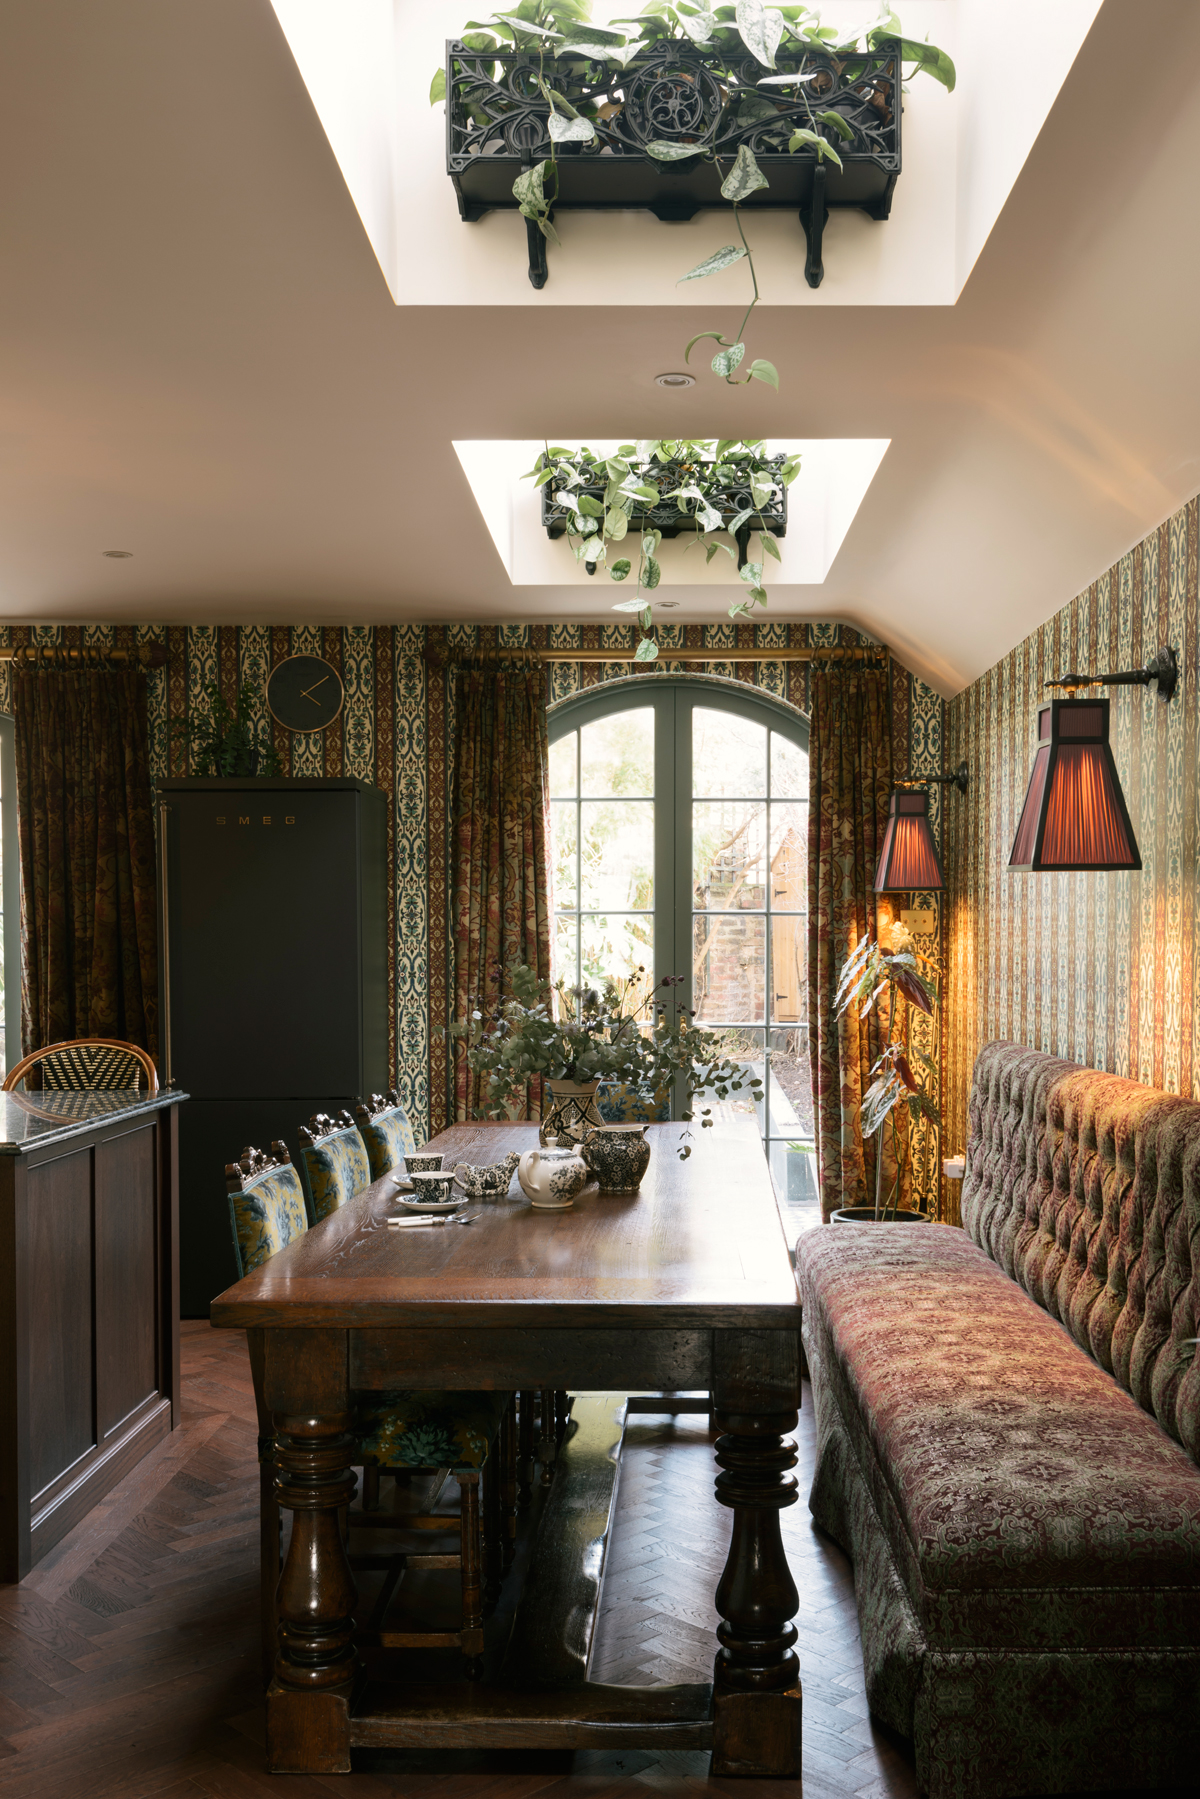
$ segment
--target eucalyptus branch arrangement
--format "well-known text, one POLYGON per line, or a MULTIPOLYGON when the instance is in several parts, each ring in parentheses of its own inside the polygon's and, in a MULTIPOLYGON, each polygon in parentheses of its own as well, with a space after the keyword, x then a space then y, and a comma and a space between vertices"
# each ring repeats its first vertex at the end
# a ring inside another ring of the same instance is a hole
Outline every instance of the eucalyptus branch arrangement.
MULTIPOLYGON (((687 344, 686 357, 701 339, 717 340, 711 368, 729 384, 745 385, 756 378, 778 389, 778 372, 767 358, 753 358, 742 377, 746 325, 761 296, 739 207, 768 183, 749 144, 740 144, 727 174, 716 147, 734 129, 752 128, 760 149, 807 155, 843 168, 838 146, 854 139, 856 131, 836 105, 821 105, 848 57, 878 53, 880 65, 856 81, 879 118, 890 118, 898 99, 889 59, 898 56, 902 72, 925 73, 952 91, 956 77, 952 59, 937 46, 907 37, 888 0, 873 24, 843 36, 806 5, 769 6, 762 0, 740 0, 710 8, 703 0, 649 0, 641 12, 602 27, 590 22, 591 0, 521 0, 509 10, 469 23, 460 41, 478 57, 515 50, 538 57, 532 79, 546 106, 551 155, 517 177, 512 190, 521 212, 549 241, 558 242, 550 216, 559 190, 558 147, 583 155, 600 152, 603 133, 625 108, 624 92, 612 75, 671 42, 712 53, 707 62, 724 98, 713 130, 645 141, 644 152, 662 163, 712 161, 721 177, 720 193, 732 206, 739 242, 724 246, 680 278, 680 282, 707 277, 746 259, 753 292, 735 338, 713 330, 699 333, 687 344), (749 82, 745 64, 747 52, 766 73, 749 82)), ((477 124, 487 124, 478 84, 467 75, 462 99, 477 124)), ((446 100, 446 71, 438 68, 429 87, 431 104, 446 100)))
POLYGON ((877 1134, 875 1219, 894 1217, 900 1205, 904 1149, 898 1130, 898 1109, 903 1105, 913 1126, 923 1118, 936 1126, 940 1121, 940 1110, 931 1090, 938 1066, 924 1051, 912 1049, 910 1007, 932 1017, 937 1003, 936 981, 925 970, 936 972, 936 964, 914 950, 910 935, 898 926, 893 933, 892 949, 886 950, 867 934, 857 944, 844 965, 835 997, 835 1013, 841 1018, 854 1006, 861 1021, 878 1005, 881 1014, 885 995, 888 1007, 884 1050, 869 1072, 873 1080, 863 1096, 861 1126, 864 1138, 877 1134), (886 1202, 881 1200, 883 1129, 890 1119, 895 1176, 886 1202))
POLYGON ((250 682, 239 686, 234 707, 230 708, 216 682, 209 682, 204 690, 209 703, 207 713, 193 714, 173 722, 169 731, 172 744, 181 743, 188 751, 192 775, 212 777, 276 776, 281 772, 280 759, 272 742, 269 722, 260 717, 261 694, 250 682))
POLYGON ((727 608, 730 617, 749 616, 754 606, 769 603, 763 574, 767 557, 780 561, 780 552, 763 513, 800 472, 800 455, 767 457, 762 440, 641 440, 619 446, 614 456, 601 457, 585 447, 547 446, 527 475, 569 514, 566 534, 576 560, 592 573, 604 567, 612 580, 623 583, 634 571, 633 557, 624 554, 609 561, 609 546, 624 543, 632 531, 639 536, 635 595, 614 605, 616 611, 637 613, 643 634, 636 653, 638 661, 653 661, 659 649, 652 635, 653 603, 647 596, 659 585, 661 570, 657 555, 663 534, 653 523, 673 502, 692 539, 689 549, 703 543, 708 564, 721 550, 737 563, 739 531, 757 531, 760 554, 738 569, 747 591, 727 608), (732 490, 744 503, 725 516, 732 490))
MULTIPOLYGON (((469 1018, 451 1025, 451 1036, 464 1042, 468 1067, 487 1076, 486 1100, 476 1116, 503 1119, 534 1077, 578 1083, 609 1079, 659 1095, 680 1081, 687 1097, 681 1119, 688 1124, 696 1119, 695 1101, 710 1092, 722 1101, 745 1089, 754 1100, 761 1099, 762 1081, 725 1055, 720 1035, 693 1024, 693 1014, 680 1005, 670 1019, 667 998, 637 1000, 646 971, 641 967, 625 981, 608 980, 603 990, 554 986, 523 964, 513 962, 507 972, 507 992, 489 1015, 473 1008, 469 1018)), ((682 1160, 691 1155, 690 1132, 685 1132, 678 1152, 682 1160)), ((702 1128, 712 1127, 711 1108, 704 1106, 698 1111, 702 1128)), ((683 978, 667 976, 659 986, 669 991, 683 978)))

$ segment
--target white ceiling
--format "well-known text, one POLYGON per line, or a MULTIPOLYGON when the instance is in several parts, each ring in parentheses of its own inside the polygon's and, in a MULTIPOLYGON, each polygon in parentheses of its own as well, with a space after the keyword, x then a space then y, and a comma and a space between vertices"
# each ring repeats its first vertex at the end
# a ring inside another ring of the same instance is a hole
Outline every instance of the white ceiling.
MULTIPOLYGON (((677 363, 696 316, 691 307, 611 305, 580 306, 396 306, 268 0, 13 0, 0 17, 0 611, 11 620, 387 622, 408 619, 609 618, 610 591, 511 583, 453 448, 454 440, 732 435, 892 441, 823 584, 775 586, 771 616, 846 618, 887 640, 946 694, 972 680, 1200 486, 1200 359, 1196 352, 1200 9, 1193 0, 1106 0, 956 305, 762 307, 755 349, 779 363, 782 393, 709 382, 667 395, 651 379, 677 363)), ((722 617, 722 589, 675 587, 676 620, 722 617)), ((994 48, 1018 89, 1037 46, 1007 37, 999 4, 994 48)), ((429 248, 414 231, 402 254, 418 260, 429 248)))

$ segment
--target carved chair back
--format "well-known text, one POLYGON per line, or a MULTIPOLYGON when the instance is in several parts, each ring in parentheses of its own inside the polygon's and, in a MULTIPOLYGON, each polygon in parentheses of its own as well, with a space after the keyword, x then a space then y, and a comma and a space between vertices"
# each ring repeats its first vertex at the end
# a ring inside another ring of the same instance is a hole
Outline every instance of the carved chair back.
POLYGON ((405 1157, 415 1151, 415 1138, 411 1124, 395 1090, 390 1090, 386 1095, 372 1094, 366 1102, 356 1102, 355 1115, 358 1130, 368 1154, 371 1181, 377 1180, 398 1166, 405 1157))
POLYGON ((146 1089, 151 1095, 158 1092, 158 1078, 153 1060, 147 1051, 133 1043, 100 1037, 89 1037, 46 1046, 19 1060, 3 1080, 3 1090, 10 1091, 17 1088, 68 1091, 146 1089))
POLYGON ((366 1148, 352 1117, 344 1111, 334 1118, 322 1113, 313 1116, 308 1126, 299 1129, 300 1152, 310 1201, 310 1221, 319 1223, 371 1183, 372 1175, 366 1148))
POLYGON ((240 1277, 251 1272, 309 1228, 303 1189, 285 1143, 272 1142, 270 1154, 248 1146, 237 1163, 225 1166, 232 1232, 240 1277))

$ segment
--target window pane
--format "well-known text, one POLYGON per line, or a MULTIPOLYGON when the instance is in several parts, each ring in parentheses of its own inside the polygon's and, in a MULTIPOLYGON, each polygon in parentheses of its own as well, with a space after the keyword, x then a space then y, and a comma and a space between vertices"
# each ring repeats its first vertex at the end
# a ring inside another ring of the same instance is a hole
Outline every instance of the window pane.
POLYGON ((766 943, 766 919, 760 915, 734 913, 723 915, 695 916, 693 923, 694 1008, 699 1022, 758 1024, 764 1022, 766 943))
POLYGON ((778 1198, 788 1204, 811 1206, 819 1214, 815 1147, 797 1138, 773 1140, 768 1145, 768 1157, 772 1178, 778 1198))
POLYGON ((576 854, 578 834, 578 810, 575 800, 552 801, 551 812, 553 839, 552 856, 553 903, 556 909, 574 909, 577 905, 577 871, 576 854))
POLYGON ((761 910, 765 903, 765 859, 766 805, 747 802, 700 803, 693 803, 693 863, 694 909, 699 910, 761 910))
POLYGON ((802 911, 807 909, 807 881, 808 849, 807 842, 808 808, 806 803, 776 802, 770 807, 771 901, 773 909, 802 911))
POLYGON ((777 1029, 770 1031, 768 1134, 772 1136, 795 1136, 811 1142, 815 1139, 807 1026, 790 1029, 777 1029))
POLYGON ((570 797, 576 794, 578 732, 569 732, 549 746, 549 772, 550 794, 554 797, 570 797))
POLYGON ((757 797, 766 795, 767 729, 729 712, 698 707, 693 712, 692 742, 693 756, 693 794, 706 797, 757 797))
POLYGON ((773 731, 770 735, 771 773, 771 792, 773 797, 807 800, 809 795, 809 761, 807 752, 779 733, 773 731))
POLYGON ((773 915, 771 921, 771 990, 772 996, 771 1019, 779 1023, 807 1023, 807 989, 806 966, 808 934, 808 921, 805 915, 773 915))
POLYGON ((582 849, 581 862, 582 904, 589 908, 649 909, 653 904, 654 842, 654 801, 593 801, 580 804, 582 849))
MULTIPOLYGON (((623 982, 634 976, 638 978, 637 996, 641 997, 652 989, 654 980, 653 935, 653 915, 585 915, 580 920, 582 947, 582 983, 602 991, 606 979, 623 982)), ((631 994, 632 1005, 638 1003, 631 994)))
POLYGON ((555 984, 562 983, 571 988, 578 984, 578 943, 579 931, 578 922, 573 916, 555 918, 554 933, 552 975, 555 984))
POLYGON ((590 797, 617 796, 652 796, 654 792, 654 713, 652 707, 639 708, 617 713, 581 728, 581 793, 590 797))

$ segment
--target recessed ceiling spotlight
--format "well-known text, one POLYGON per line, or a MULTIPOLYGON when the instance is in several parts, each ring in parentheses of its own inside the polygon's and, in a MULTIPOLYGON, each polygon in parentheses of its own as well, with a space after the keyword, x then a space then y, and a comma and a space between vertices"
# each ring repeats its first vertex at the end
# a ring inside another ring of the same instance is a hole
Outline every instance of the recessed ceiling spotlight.
POLYGON ((668 609, 677 608, 681 602, 666 600, 661 600, 657 602, 660 609, 668 609))
POLYGON ((660 374, 655 377, 655 384, 663 388, 688 388, 696 385, 696 378, 685 372, 668 372, 660 374))
POLYGON ((112 559, 127 559, 133 557, 133 551, 115 549, 102 552, 104 557, 112 559))

